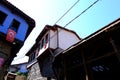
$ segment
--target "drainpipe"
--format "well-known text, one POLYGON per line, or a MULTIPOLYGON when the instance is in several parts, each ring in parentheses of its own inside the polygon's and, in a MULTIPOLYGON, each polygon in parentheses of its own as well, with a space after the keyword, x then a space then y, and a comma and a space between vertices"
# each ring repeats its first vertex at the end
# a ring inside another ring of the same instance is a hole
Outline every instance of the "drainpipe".
POLYGON ((57 48, 59 48, 59 28, 57 28, 57 48))

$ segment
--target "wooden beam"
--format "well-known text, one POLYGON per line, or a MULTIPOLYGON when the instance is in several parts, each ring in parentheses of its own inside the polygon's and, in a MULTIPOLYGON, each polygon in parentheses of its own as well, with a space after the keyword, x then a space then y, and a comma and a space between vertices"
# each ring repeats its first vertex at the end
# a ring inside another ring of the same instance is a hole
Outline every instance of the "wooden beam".
POLYGON ((118 51, 116 44, 115 46, 115 41, 111 38, 110 37, 110 42, 116 54, 116 56, 120 62, 120 56, 119 49, 118 51))
POLYGON ((85 80, 89 80, 88 76, 88 72, 86 62, 84 57, 84 53, 82 52, 81 52, 83 63, 84 68, 85 72, 85 80))

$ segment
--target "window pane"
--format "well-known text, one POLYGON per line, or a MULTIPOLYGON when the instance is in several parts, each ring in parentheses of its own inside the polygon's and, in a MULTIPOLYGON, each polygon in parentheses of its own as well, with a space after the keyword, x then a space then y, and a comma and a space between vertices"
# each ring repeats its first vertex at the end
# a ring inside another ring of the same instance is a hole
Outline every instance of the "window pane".
POLYGON ((48 33, 45 38, 45 43, 49 42, 48 41, 48 33))
POLYGON ((18 28, 19 28, 20 22, 16 21, 18 20, 13 19, 12 23, 10 27, 10 28, 16 32, 17 32, 18 28))
POLYGON ((6 17, 7 17, 7 14, 6 14, 1 11, 0 12, 0 24, 4 24, 2 23, 4 22, 6 17))

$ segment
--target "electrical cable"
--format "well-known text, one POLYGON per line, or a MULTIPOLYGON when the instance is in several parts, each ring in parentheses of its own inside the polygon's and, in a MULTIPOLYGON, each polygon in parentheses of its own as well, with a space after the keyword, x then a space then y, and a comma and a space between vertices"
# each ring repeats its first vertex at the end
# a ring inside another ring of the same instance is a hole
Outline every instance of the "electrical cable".
MULTIPOLYGON (((55 23, 56 25, 68 12, 81 0, 77 0, 69 9, 69 10, 66 11, 55 23)), ((18 60, 26 56, 21 56, 23 57, 20 57, 14 60, 18 60)))
MULTIPOLYGON (((72 22, 79 17, 89 9, 99 1, 100 0, 97 0, 93 3, 83 11, 77 16, 67 23, 64 27, 64 28, 70 24, 72 22)), ((55 34, 52 36, 51 36, 50 40, 51 39, 55 36, 57 35, 55 34)), ((63 30, 59 30, 58 32, 62 31, 63 30)))
POLYGON ((96 1, 83 11, 77 16, 67 23, 64 27, 68 26, 69 24, 73 22, 73 21, 79 17, 89 9, 96 4, 99 0, 96 1))
MULTIPOLYGON (((95 2, 88 7, 77 16, 67 23, 64 27, 64 28, 74 21, 76 19, 79 17, 89 9, 96 4, 99 0, 96 0, 95 2)), ((55 24, 58 23, 69 11, 81 0, 79 0, 66 12, 65 13, 65 14, 58 19, 55 24)), ((25 57, 26 56, 22 56, 16 59, 14 60, 18 60, 25 57)), ((56 35, 54 35, 50 38, 52 38, 56 35)), ((61 31, 60 29, 59 33, 61 31)))
MULTIPOLYGON (((97 0, 93 3, 83 11, 77 16, 67 23, 64 27, 64 28, 74 21, 76 19, 79 17, 89 9, 99 1, 100 0, 97 0)), ((55 33, 52 37, 51 35, 51 39, 56 35, 55 33)), ((61 31, 60 29, 59 32, 61 31)))
POLYGON ((66 11, 55 23, 56 24, 69 12, 80 0, 77 1, 69 8, 70 9, 66 11))

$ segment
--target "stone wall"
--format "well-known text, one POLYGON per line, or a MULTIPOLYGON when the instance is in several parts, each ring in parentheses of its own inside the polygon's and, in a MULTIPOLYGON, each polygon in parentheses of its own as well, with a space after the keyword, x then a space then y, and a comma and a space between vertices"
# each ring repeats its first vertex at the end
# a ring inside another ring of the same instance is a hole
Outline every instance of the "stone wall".
POLYGON ((47 78, 43 77, 42 76, 40 72, 39 64, 37 63, 36 63, 30 67, 29 70, 28 76, 27 80, 47 80, 47 78))

